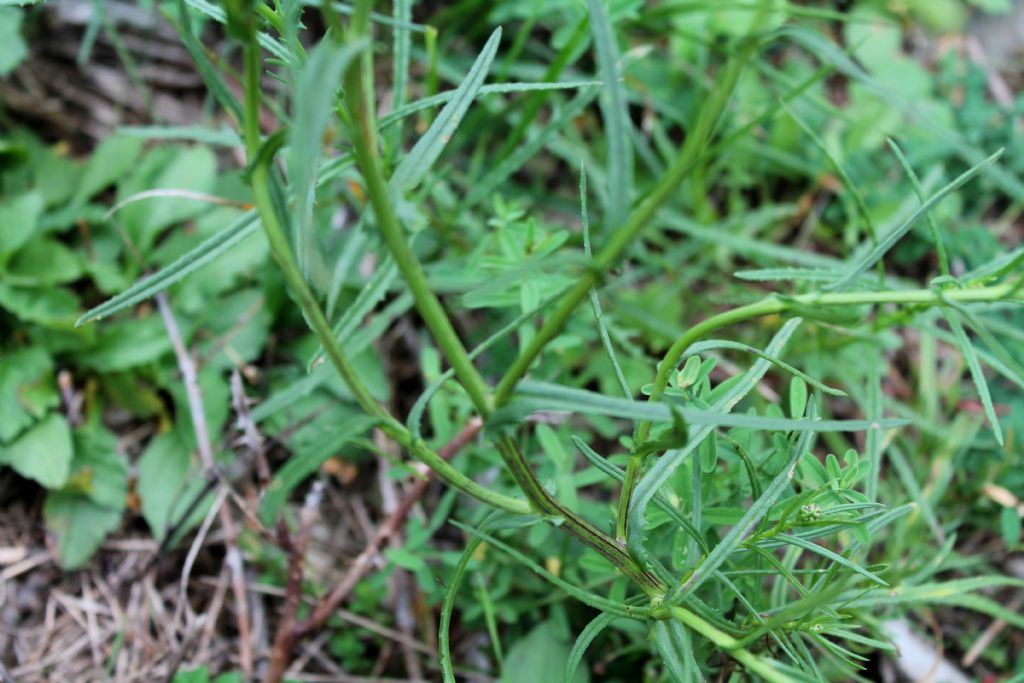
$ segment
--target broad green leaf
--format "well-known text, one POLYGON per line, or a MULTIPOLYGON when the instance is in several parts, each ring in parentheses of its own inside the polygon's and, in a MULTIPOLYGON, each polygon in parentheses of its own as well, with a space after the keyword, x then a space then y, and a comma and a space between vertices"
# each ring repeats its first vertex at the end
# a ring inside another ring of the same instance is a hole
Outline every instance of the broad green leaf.
POLYGON ((81 178, 75 195, 71 202, 72 207, 80 206, 100 191, 120 180, 130 169, 134 168, 143 144, 143 140, 126 136, 114 135, 103 140, 91 155, 81 178))
POLYGON ((45 415, 48 410, 55 408, 60 404, 60 398, 56 388, 52 371, 53 363, 46 351, 38 346, 19 350, 6 350, 0 354, 0 448, 45 415))
POLYGON ((148 364, 170 355, 173 349, 165 327, 160 316, 154 312, 144 317, 119 320, 98 329, 94 342, 75 354, 76 361, 83 366, 101 372, 115 372, 148 364))
POLYGON ((28 54, 28 48, 21 35, 21 26, 23 18, 23 13, 20 9, 11 7, 0 7, 0 77, 5 77, 13 71, 25 58, 28 54))
POLYGON ((158 436, 151 441, 138 460, 136 490, 141 503, 141 512, 155 538, 161 541, 176 519, 172 513, 184 510, 183 498, 186 476, 191 468, 191 459, 189 450, 174 432, 158 436))
POLYGON ((457 89, 452 99, 439 113, 430 127, 398 165, 389 182, 389 188, 400 195, 420 182, 452 137, 455 131, 483 83, 490 65, 493 61, 500 42, 501 28, 494 31, 463 81, 457 89))
POLYGON ((37 237, 27 244, 12 257, 5 274, 5 280, 12 284, 31 286, 50 286, 68 283, 78 279, 82 274, 80 257, 71 249, 58 240, 47 237, 37 237))
MULTIPOLYGON (((213 191, 216 178, 216 159, 209 147, 197 146, 180 150, 168 149, 168 153, 158 155, 156 150, 149 152, 139 165, 138 171, 118 185, 119 202, 139 192, 157 189, 184 190, 208 194, 213 191)), ((176 197, 155 197, 126 205, 120 209, 116 217, 131 237, 137 249, 145 255, 149 253, 152 245, 163 229, 199 215, 211 208, 204 202, 183 201, 176 197)))
POLYGON ((43 195, 39 192, 35 191, 21 194, 11 197, 6 197, 0 204, 0 263, 4 262, 7 256, 15 252, 28 242, 35 232, 44 206, 43 195))
MULTIPOLYGON (((500 683, 519 683, 523 681, 534 683, 563 683, 563 667, 569 655, 571 645, 552 622, 542 622, 531 630, 526 636, 512 644, 505 659, 500 683)), ((584 683, 590 679, 585 669, 578 669, 571 683, 584 683)))
POLYGON ((74 451, 70 429, 64 417, 56 413, 49 413, 36 424, 24 432, 12 442, 0 447, 0 463, 8 464, 22 476, 34 480, 46 488, 53 489, 63 486, 67 481, 74 451))
POLYGON ((103 427, 86 427, 75 430, 73 437, 74 447, 74 455, 71 465, 71 473, 64 487, 64 492, 81 494, 99 506, 123 511, 126 502, 127 490, 127 464, 124 456, 117 452, 117 438, 103 427))
POLYGON ((605 7, 605 0, 586 0, 594 46, 603 84, 603 95, 601 102, 603 129, 606 135, 606 162, 608 186, 608 199, 604 225, 605 232, 615 228, 624 221, 630 206, 633 182, 633 157, 630 136, 631 125, 619 61, 619 53, 614 30, 605 7))
POLYGON ((61 566, 65 569, 73 569, 82 566, 98 548, 107 535, 117 529, 121 522, 122 510, 99 505, 84 495, 62 491, 50 491, 47 496, 44 506, 43 512, 47 527, 56 538, 58 559, 61 566))

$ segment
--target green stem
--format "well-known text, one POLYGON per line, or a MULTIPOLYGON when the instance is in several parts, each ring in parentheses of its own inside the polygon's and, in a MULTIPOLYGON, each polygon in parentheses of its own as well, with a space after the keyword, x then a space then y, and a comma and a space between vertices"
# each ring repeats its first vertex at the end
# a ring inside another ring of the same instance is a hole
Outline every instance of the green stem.
POLYGON ((606 272, 618 259, 643 228, 647 227, 659 207, 678 190, 679 185, 699 160, 710 140, 735 87, 743 67, 759 44, 753 39, 747 39, 735 57, 729 61, 710 96, 701 110, 696 123, 678 154, 659 182, 631 213, 624 224, 614 231, 607 242, 592 260, 591 266, 562 297, 561 301, 527 347, 521 353, 502 377, 495 391, 495 405, 500 407, 510 399, 518 381, 524 377, 533 361, 554 337, 560 333, 575 310, 598 282, 601 273, 606 272))
MULTIPOLYGON (((963 303, 995 302, 1005 300, 1024 302, 1024 294, 1016 281, 1003 284, 977 288, 940 290, 930 289, 821 293, 813 293, 783 298, 774 295, 753 303, 728 310, 704 320, 690 328, 674 342, 659 365, 650 400, 657 401, 662 398, 667 387, 670 376, 686 349, 697 340, 714 331, 726 326, 758 317, 811 307, 836 307, 860 305, 894 304, 915 306, 942 306, 950 302, 963 303)), ((652 424, 646 420, 638 430, 638 441, 645 440, 652 424)))
MULTIPOLYGON (((525 501, 504 496, 476 483, 415 438, 376 401, 353 367, 333 334, 330 326, 315 297, 302 277, 271 197, 269 167, 264 163, 259 163, 251 171, 250 178, 254 201, 273 255, 290 287, 294 293, 310 327, 323 346, 327 355, 357 402, 366 413, 380 420, 379 428, 388 436, 437 473, 440 478, 457 489, 488 504, 515 514, 528 514, 532 508, 525 501)), ((245 107, 244 138, 250 160, 255 159, 261 143, 258 119, 260 103, 260 82, 261 58, 254 34, 245 48, 245 107)))
MULTIPOLYGON (((346 88, 356 126, 353 132, 354 151, 381 234, 413 296, 417 309, 469 395, 478 413, 486 420, 492 410, 489 388, 479 374, 429 283, 421 265, 411 248, 393 210, 376 147, 376 127, 368 100, 366 74, 372 66, 366 62, 373 57, 367 51, 361 64, 350 69, 346 81, 346 88)), ((573 511, 562 506, 543 486, 511 436, 505 435, 498 439, 496 446, 516 482, 536 511, 544 515, 560 518, 564 529, 601 554, 648 592, 654 594, 663 593, 664 587, 657 578, 644 570, 630 557, 621 544, 599 530, 573 511)), ((350 34, 354 40, 365 34, 369 2, 361 0, 357 7, 350 34)))
POLYGON ((791 679, 786 675, 773 667, 764 659, 752 653, 743 647, 739 641, 716 627, 698 615, 684 608, 678 607, 669 607, 665 616, 677 620, 706 638, 717 647, 725 651, 748 670, 757 674, 772 683, 790 683, 791 679))
MULTIPOLYGON (((377 151, 376 127, 372 108, 372 93, 367 93, 372 52, 367 50, 358 64, 350 68, 346 80, 345 91, 351 104, 350 110, 355 120, 353 139, 356 161, 365 182, 368 196, 378 223, 379 231, 411 292, 418 311, 449 362, 480 415, 485 419, 491 414, 490 390, 474 365, 431 286, 420 263, 408 242, 395 214, 377 151)), ((351 38, 359 38, 366 34, 370 3, 364 0, 357 4, 350 31, 351 38)))

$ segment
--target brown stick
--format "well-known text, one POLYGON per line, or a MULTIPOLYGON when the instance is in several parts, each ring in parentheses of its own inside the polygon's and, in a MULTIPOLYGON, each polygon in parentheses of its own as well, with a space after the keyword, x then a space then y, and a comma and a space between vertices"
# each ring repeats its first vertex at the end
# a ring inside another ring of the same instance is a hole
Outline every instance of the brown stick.
MULTIPOLYGON (((212 446, 205 418, 202 395, 199 386, 195 364, 186 347, 165 293, 160 291, 155 297, 167 332, 172 344, 185 387, 200 458, 205 469, 212 473, 216 471, 212 446)), ((239 663, 245 678, 251 677, 253 662, 247 595, 245 585, 243 558, 237 544, 237 530, 228 505, 222 505, 218 512, 221 524, 224 530, 226 551, 225 562, 232 576, 232 588, 236 605, 236 613, 239 636, 239 663)))
MULTIPOLYGON (((349 568, 326 597, 321 600, 307 619, 297 624, 280 623, 275 639, 271 662, 263 683, 280 683, 297 641, 320 629, 331 615, 350 594, 355 587, 370 569, 383 544, 401 527, 413 506, 426 490, 433 478, 433 471, 427 471, 424 478, 416 481, 389 516, 379 527, 349 568), (274 662, 280 662, 275 668, 274 662)), ((473 417, 456 436, 439 451, 439 455, 446 459, 450 458, 474 438, 482 427, 482 420, 473 417)), ((286 603, 291 596, 286 595, 286 603)))

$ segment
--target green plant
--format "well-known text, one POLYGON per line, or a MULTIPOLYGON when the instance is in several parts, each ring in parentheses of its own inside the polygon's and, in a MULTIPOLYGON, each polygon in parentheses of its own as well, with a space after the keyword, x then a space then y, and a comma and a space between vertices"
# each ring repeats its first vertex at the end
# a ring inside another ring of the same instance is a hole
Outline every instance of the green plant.
MULTIPOLYGON (((476 504, 460 504, 466 551, 440 560, 452 568, 442 597, 441 665, 446 681, 455 678, 447 635, 461 582, 471 566, 503 575, 492 590, 522 578, 502 563, 511 561, 598 612, 570 649, 565 614, 544 622, 501 655, 509 668, 539 647, 574 681, 589 644, 612 628, 652 644, 667 679, 685 681, 738 667, 765 680, 823 680, 853 677, 867 653, 888 648, 873 611, 905 604, 956 604, 1021 625, 1021 620, 975 591, 1021 583, 996 575, 942 582, 939 564, 909 556, 892 536, 911 530, 922 515, 941 545, 946 535, 910 464, 901 461, 901 428, 913 421, 924 437, 947 445, 967 427, 939 424, 939 407, 886 403, 880 386, 895 330, 914 324, 933 345, 921 364, 935 363, 935 339, 949 340, 961 353, 998 446, 1005 440, 982 362, 1019 387, 1024 374, 995 312, 1022 300, 1018 250, 952 275, 941 228, 929 226, 944 200, 977 176, 1009 193, 1019 181, 942 125, 948 160, 967 167, 946 184, 936 172, 919 179, 894 141, 895 165, 881 144, 890 129, 862 124, 880 104, 897 110, 904 102, 809 26, 799 6, 778 2, 740 3, 723 10, 680 12, 673 51, 698 66, 678 105, 668 93, 651 93, 661 108, 649 141, 637 136, 614 18, 656 22, 629 3, 552 4, 568 29, 543 82, 484 83, 500 51, 501 32, 493 32, 456 90, 402 106, 412 24, 392 21, 398 109, 377 119, 371 2, 358 2, 347 24, 329 3, 320 9, 328 34, 308 52, 297 39, 300 18, 293 8, 234 0, 225 9, 199 2, 178 2, 175 17, 211 93, 240 128, 249 163, 243 176, 255 208, 82 318, 80 322, 117 313, 178 282, 218 255, 237 257, 237 244, 261 227, 286 289, 315 338, 294 352, 312 367, 260 407, 268 415, 338 374, 340 403, 326 419, 344 425, 328 442, 317 441, 280 471, 261 511, 267 525, 277 521, 288 493, 339 445, 376 428, 476 504), (527 156, 495 141, 474 101, 485 93, 531 92, 509 135, 531 133, 527 157, 548 142, 575 169, 582 156, 604 216, 591 236, 585 182, 578 197, 523 193, 481 209, 486 193, 503 187, 527 156), (434 341, 423 353, 430 384, 403 421, 385 407, 369 366, 356 358, 383 329, 356 329, 371 310, 386 324, 414 307, 434 341), (813 178, 836 172, 839 200, 822 219, 827 237, 851 252, 846 260, 774 244, 764 230, 785 234, 792 206, 747 206, 749 187, 784 175, 776 166, 813 178), (223 23, 244 49, 243 102, 238 102, 195 38, 193 9, 223 23), (336 178, 355 181, 368 202, 345 243, 332 242, 321 214, 341 193, 336 178), (882 267, 911 241, 942 253, 938 277, 919 285, 882 267), (859 85, 847 130, 829 131, 831 107, 818 88, 832 69, 859 85), (891 203, 859 196, 857 178, 883 159, 908 177, 891 203), (719 254, 701 252, 702 243, 717 243, 743 255, 740 281, 783 282, 784 291, 769 293, 718 276, 719 254), (450 463, 437 451, 475 415, 484 421, 484 438, 471 455, 450 463), (601 80, 548 83, 577 58, 589 39, 601 80), (796 60, 788 73, 774 70, 764 55, 779 45, 799 45, 822 62, 822 69, 796 60), (434 169, 456 131, 475 143, 466 171, 434 169), (589 146, 573 122, 599 90, 604 134, 589 146), (910 504, 885 505, 881 464, 891 458, 910 504), (444 105, 407 152, 402 118, 444 105), (473 351, 452 314, 483 310, 482 339, 473 351), (269 99, 261 80, 268 65, 291 87, 287 108, 269 99), (579 92, 545 123, 533 105, 560 88, 579 92), (347 268, 363 252, 381 258, 372 277, 352 288, 347 268), (349 148, 326 160, 322 143, 333 114, 349 148), (685 21, 706 21, 719 41, 687 41, 685 21), (280 111, 279 127, 265 135, 259 123, 263 106, 280 111), (578 488, 602 486, 618 495, 610 502, 579 495, 578 488), (700 277, 709 284, 706 302, 682 297, 700 277), (741 341, 706 339, 718 330, 742 324, 741 341), (563 228, 583 201, 580 239, 563 228), (485 486, 473 478, 501 463, 504 474, 485 486), (810 160, 795 152, 810 138, 821 155, 810 160), (673 282, 663 276, 679 262, 694 266, 673 282), (570 414, 552 426, 530 418, 570 414), (616 272, 628 256, 637 272, 616 272), (481 547, 500 559, 479 560, 481 547), (576 450, 590 466, 576 469, 576 450), (601 297, 615 302, 606 317, 601 297)), ((142 222, 142 250, 152 247, 155 227, 142 222)), ((659 74, 648 83, 681 83, 677 74, 659 74)), ((939 460, 951 472, 952 453, 939 460)))

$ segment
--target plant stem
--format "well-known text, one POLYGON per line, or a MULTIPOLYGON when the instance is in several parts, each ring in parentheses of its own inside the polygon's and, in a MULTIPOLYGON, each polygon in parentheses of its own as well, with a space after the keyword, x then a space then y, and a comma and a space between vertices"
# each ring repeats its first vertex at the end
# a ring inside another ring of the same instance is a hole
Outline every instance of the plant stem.
MULTIPOLYGON (((419 460, 435 471, 442 480, 463 492, 488 504, 515 514, 528 514, 532 508, 525 501, 508 497, 478 484, 455 468, 417 439, 376 401, 354 368, 336 339, 320 306, 301 274, 271 197, 269 168, 266 163, 258 163, 251 170, 250 180, 255 204, 273 255, 304 313, 307 323, 322 345, 328 357, 360 406, 366 413, 379 419, 381 430, 419 460)), ((249 158, 255 159, 260 146, 260 135, 258 119, 261 59, 254 33, 245 48, 245 108, 244 137, 249 158)))
POLYGON ((765 660, 744 648, 739 641, 716 627, 698 615, 684 608, 678 607, 671 607, 666 611, 669 617, 678 621, 705 637, 716 646, 726 651, 738 662, 750 671, 755 673, 772 683, 790 683, 791 679, 782 672, 775 669, 765 660))
MULTIPOLYGON (((490 391, 473 363, 427 279, 425 272, 407 240, 394 212, 377 151, 376 126, 372 110, 372 100, 368 80, 372 71, 367 62, 372 59, 372 51, 366 50, 357 64, 350 68, 346 77, 345 90, 355 122, 353 141, 357 164, 366 184, 367 193, 377 219, 379 231, 412 293, 417 309, 449 362, 480 415, 486 420, 491 411, 490 391)), ((367 33, 370 2, 363 0, 357 4, 350 30, 350 39, 359 39, 367 33)))
POLYGON ((607 242, 592 260, 590 267, 562 297, 561 301, 527 347, 520 354, 502 377, 495 391, 495 405, 499 407, 510 399, 517 383, 525 375, 533 361, 554 337, 558 335, 580 303, 588 296, 591 288, 598 284, 600 278, 617 260, 642 229, 649 224, 657 209, 677 190, 679 185, 699 160, 710 140, 735 87, 743 67, 758 45, 756 40, 748 38, 729 62, 699 114, 694 128, 687 136, 685 143, 662 178, 626 219, 625 223, 614 231, 607 242))
MULTIPOLYGON (((360 63, 349 69, 345 89, 355 123, 353 134, 354 152, 382 236, 412 294, 418 311, 445 355, 481 417, 485 420, 493 412, 489 388, 479 374, 427 279, 421 264, 412 250, 393 210, 377 151, 375 123, 370 105, 366 77, 372 66, 366 62, 373 57, 367 50, 360 63)), ((664 591, 662 583, 633 560, 622 545, 571 510, 561 505, 542 485, 512 437, 506 434, 497 439, 496 447, 517 484, 538 513, 561 519, 561 526, 588 546, 600 553, 649 593, 657 594, 664 591)), ((350 39, 360 39, 367 30, 369 1, 361 0, 357 5, 350 32, 350 39)))
MULTIPOLYGON (((790 297, 771 296, 756 302, 725 311, 702 321, 689 329, 674 342, 659 365, 650 399, 657 402, 664 395, 671 373, 688 347, 705 335, 726 326, 758 317, 811 307, 836 307, 862 305, 895 304, 917 306, 942 306, 950 303, 973 303, 1002 301, 1006 300, 1024 302, 1024 294, 1016 281, 1003 284, 977 288, 938 290, 932 289, 821 293, 812 293, 790 297)), ((638 431, 639 440, 646 439, 652 424, 646 420, 638 431)))

